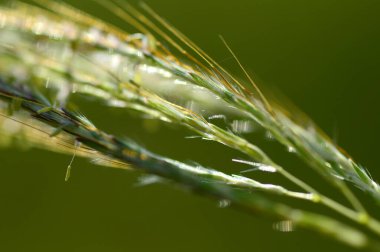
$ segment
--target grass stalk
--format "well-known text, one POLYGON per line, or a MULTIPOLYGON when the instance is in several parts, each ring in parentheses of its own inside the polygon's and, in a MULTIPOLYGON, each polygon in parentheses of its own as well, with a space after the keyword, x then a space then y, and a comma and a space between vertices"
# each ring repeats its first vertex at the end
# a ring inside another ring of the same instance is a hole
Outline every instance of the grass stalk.
POLYGON ((250 179, 237 176, 230 176, 223 173, 198 166, 193 166, 155 154, 141 147, 131 140, 121 139, 105 133, 99 130, 86 119, 78 114, 66 110, 54 109, 40 111, 47 106, 41 96, 0 82, 0 91, 2 99, 8 102, 15 98, 22 100, 21 109, 26 111, 37 120, 55 128, 61 128, 64 133, 72 136, 80 143, 107 156, 133 165, 144 172, 161 176, 190 189, 195 192, 219 199, 227 200, 238 207, 255 213, 258 211, 275 217, 288 219, 298 226, 310 229, 333 237, 337 240, 351 246, 359 248, 376 249, 378 245, 359 231, 346 225, 340 223, 327 217, 292 208, 280 203, 276 203, 251 190, 243 190, 255 184, 250 179))

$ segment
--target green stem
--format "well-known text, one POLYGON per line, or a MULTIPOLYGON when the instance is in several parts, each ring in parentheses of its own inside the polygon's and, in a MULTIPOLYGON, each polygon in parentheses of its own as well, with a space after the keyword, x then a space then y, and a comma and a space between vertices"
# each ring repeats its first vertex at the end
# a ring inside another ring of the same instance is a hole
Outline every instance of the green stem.
POLYGON ((11 101, 10 96, 14 96, 23 99, 22 108, 33 114, 34 118, 55 128, 62 127, 62 132, 74 136, 76 140, 88 147, 108 156, 124 162, 130 163, 144 171, 150 174, 154 174, 168 179, 180 185, 191 189, 195 192, 222 200, 222 199, 230 201, 235 206, 244 209, 252 213, 261 212, 279 219, 286 219, 292 221, 294 225, 316 231, 326 235, 352 247, 364 249, 379 249, 378 245, 359 230, 352 228, 328 217, 292 208, 286 205, 280 203, 276 203, 250 190, 244 190, 237 188, 235 181, 239 181, 239 178, 227 175, 223 173, 198 166, 196 167, 163 157, 148 151, 131 141, 126 140, 122 140, 98 130, 94 126, 87 123, 82 117, 78 117, 68 111, 63 111, 54 109, 38 114, 37 112, 44 108, 45 105, 38 104, 38 98, 30 95, 21 96, 20 90, 15 90, 10 86, 5 86, 4 99, 11 101))
MULTIPOLYGON (((259 161, 272 166, 284 177, 310 194, 310 197, 294 192, 284 191, 282 193, 295 198, 309 199, 316 203, 319 203, 337 212, 362 225, 366 226, 379 235, 379 224, 374 219, 369 217, 367 213, 360 203, 344 183, 340 189, 349 200, 356 208, 358 212, 355 212, 336 202, 322 195, 315 189, 286 170, 282 167, 275 163, 264 153, 260 149, 243 139, 214 125, 210 124, 195 117, 190 114, 185 117, 177 118, 182 113, 175 107, 163 100, 158 98, 142 89, 138 89, 134 101, 129 97, 125 97, 122 93, 118 92, 111 88, 108 88, 100 84, 96 85, 86 82, 82 82, 75 79, 72 75, 68 74, 69 77, 78 84, 86 86, 90 85, 93 87, 111 94, 115 98, 127 102, 137 102, 144 106, 147 106, 165 116, 174 122, 179 122, 184 126, 191 130, 196 132, 201 135, 213 134, 216 137, 213 140, 223 143, 230 147, 246 154, 252 158, 259 161), (367 218, 372 225, 367 225, 363 220, 367 218), (148 97, 148 99, 142 99, 142 97, 148 97)), ((129 85, 127 89, 133 93, 136 87, 129 85)), ((50 70, 56 71, 54 68, 50 70)), ((145 109, 143 112, 147 112, 145 109)))

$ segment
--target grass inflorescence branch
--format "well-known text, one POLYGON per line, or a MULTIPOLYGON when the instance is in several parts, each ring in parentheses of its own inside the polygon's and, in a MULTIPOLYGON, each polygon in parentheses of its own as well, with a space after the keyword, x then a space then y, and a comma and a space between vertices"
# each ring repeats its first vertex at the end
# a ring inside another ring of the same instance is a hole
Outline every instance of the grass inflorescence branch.
MULTIPOLYGON (((349 245, 360 248, 376 248, 377 244, 369 239, 359 231, 324 216, 295 209, 280 203, 273 202, 256 192, 257 190, 304 199, 311 199, 310 195, 298 192, 292 192, 278 186, 262 184, 247 178, 235 175, 228 175, 218 171, 205 168, 199 165, 193 166, 155 154, 143 148, 131 140, 118 138, 100 131, 88 120, 84 116, 65 109, 52 109, 42 95, 37 93, 0 82, 0 98, 10 104, 16 99, 20 105, 16 111, 11 111, 15 114, 21 110, 30 114, 30 116, 48 126, 56 129, 60 129, 60 133, 49 134, 53 139, 61 134, 68 134, 88 149, 98 152, 102 155, 119 162, 131 164, 135 167, 147 173, 160 176, 199 193, 222 200, 228 200, 231 204, 249 211, 258 211, 279 218, 283 218, 293 221, 296 226, 308 228, 328 234, 349 245)), ((22 117, 14 121, 22 123, 22 117)), ((34 130, 44 131, 44 127, 39 129, 34 128, 34 130)))

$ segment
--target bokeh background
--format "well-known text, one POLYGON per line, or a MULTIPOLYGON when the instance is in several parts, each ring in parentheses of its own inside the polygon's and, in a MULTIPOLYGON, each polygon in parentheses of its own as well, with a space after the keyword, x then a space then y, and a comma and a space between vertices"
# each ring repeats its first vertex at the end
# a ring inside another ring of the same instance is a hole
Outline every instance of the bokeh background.
MULTIPOLYGON (((299 230, 285 234, 272 229, 273 221, 260 216, 249 215, 233 209, 219 209, 215 201, 198 197, 166 184, 159 184, 141 187, 135 185, 141 174, 98 167, 81 158, 74 161, 71 181, 64 183, 65 171, 71 157, 38 150, 21 151, 14 148, 0 150, 0 251, 71 251, 113 252, 132 251, 221 251, 306 251, 354 251, 335 242, 310 232, 299 230)), ((380 178, 379 161, 380 124, 379 113, 380 103, 379 72, 380 54, 380 2, 373 0, 321 0, 317 1, 289 0, 145 0, 148 4, 174 24, 237 75, 243 76, 218 37, 221 33, 229 42, 241 60, 254 75, 257 82, 266 89, 282 93, 305 112, 360 163, 369 168, 375 178, 380 178)), ((135 115, 120 110, 114 111, 90 102, 83 102, 83 111, 99 127, 113 134, 129 136, 154 151, 183 161, 194 160, 208 166, 232 171, 238 167, 229 160, 242 156, 217 144, 185 139, 189 132, 153 121, 144 121, 135 115)), ((280 147, 259 135, 249 136, 270 153, 273 158, 300 174, 308 176, 311 182, 333 196, 332 189, 324 185, 306 165, 296 160, 280 147)), ((70 1, 84 9, 123 27, 122 22, 89 0, 70 1)))

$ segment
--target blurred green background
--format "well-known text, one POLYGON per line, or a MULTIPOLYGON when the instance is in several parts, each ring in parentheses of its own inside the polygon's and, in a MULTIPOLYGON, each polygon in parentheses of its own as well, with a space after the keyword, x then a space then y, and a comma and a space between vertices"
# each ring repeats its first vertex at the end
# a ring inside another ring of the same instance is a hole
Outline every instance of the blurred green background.
MULTIPOLYGON (((310 232, 299 230, 289 233, 283 233, 272 230, 272 221, 260 216, 254 216, 231 209, 220 209, 214 201, 195 196, 168 185, 157 184, 144 187, 136 187, 139 173, 114 170, 91 165, 87 160, 75 159, 71 180, 65 184, 64 174, 71 157, 38 150, 24 152, 17 149, 0 149, 0 251, 90 251, 94 252, 153 251, 306 251, 352 251, 335 242, 310 232)), ((380 2, 374 0, 346 1, 322 0, 317 1, 273 0, 144 0, 203 47, 209 53, 238 75, 242 76, 229 54, 218 38, 221 33, 231 45, 260 85, 270 90, 279 90, 312 118, 360 163, 369 168, 375 179, 380 177, 378 152, 380 139, 379 99, 380 61, 380 2)), ((182 129, 156 123, 143 121, 134 115, 121 111, 114 111, 86 101, 82 110, 98 126, 113 134, 129 136, 156 152, 185 161, 194 160, 207 166, 232 170, 237 168, 229 159, 242 156, 217 144, 183 139, 190 134, 182 129), (142 129, 144 125, 153 123, 155 130, 148 132, 142 129)), ((278 161, 301 174, 308 175, 316 186, 323 187, 328 193, 331 188, 324 186, 307 166, 286 154, 283 149, 259 136, 251 136, 253 140, 259 143, 278 161)), ((120 20, 98 7, 91 1, 76 1, 78 6, 121 26, 120 20)))

